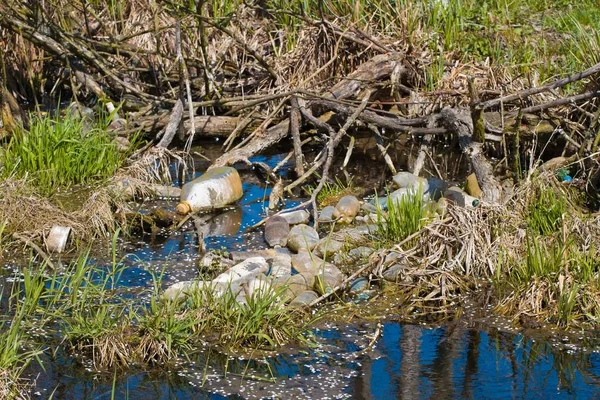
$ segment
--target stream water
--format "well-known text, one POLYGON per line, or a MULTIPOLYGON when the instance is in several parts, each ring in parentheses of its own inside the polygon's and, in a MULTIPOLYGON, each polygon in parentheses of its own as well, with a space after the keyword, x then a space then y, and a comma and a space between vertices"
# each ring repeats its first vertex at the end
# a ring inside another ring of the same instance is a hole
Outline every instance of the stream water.
MULTIPOLYGON (((227 356, 208 349, 183 362, 169 372, 133 370, 123 375, 99 374, 63 354, 45 357, 44 370, 34 365, 30 374, 37 377, 33 397, 63 399, 260 399, 325 399, 348 398, 362 399, 471 398, 592 398, 600 396, 600 356, 597 345, 573 346, 570 340, 537 338, 484 325, 456 328, 419 326, 389 321, 379 324, 375 322, 359 322, 351 324, 325 324, 313 329, 319 343, 315 349, 286 348, 276 355, 251 359, 227 356)), ((146 236, 122 243, 128 267, 121 277, 121 285, 133 288, 152 286, 152 272, 164 271, 164 286, 196 277, 196 237, 191 227, 169 236, 146 236)), ((212 221, 211 234, 206 239, 207 248, 241 250, 265 247, 260 233, 245 234, 244 230, 261 218, 269 192, 250 171, 242 171, 245 194, 238 207, 220 215, 212 221)), ((277 155, 259 159, 273 167, 283 156, 277 155)), ((174 203, 158 203, 143 206, 173 207, 174 203)), ((590 332, 586 338, 600 337, 596 332, 590 332)))

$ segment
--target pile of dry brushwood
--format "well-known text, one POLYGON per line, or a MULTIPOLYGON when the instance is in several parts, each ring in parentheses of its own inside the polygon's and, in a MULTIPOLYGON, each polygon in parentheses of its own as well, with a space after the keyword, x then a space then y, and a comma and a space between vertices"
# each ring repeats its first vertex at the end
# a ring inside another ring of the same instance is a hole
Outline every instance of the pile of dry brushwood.
MULTIPOLYGON (((431 145, 441 136, 455 135, 463 153, 468 156, 482 190, 482 199, 493 204, 502 200, 502 188, 485 153, 485 141, 501 142, 515 177, 519 176, 521 153, 531 150, 523 145, 523 137, 549 124, 551 135, 564 142, 565 152, 555 166, 580 161, 588 177, 596 174, 598 144, 596 101, 600 91, 591 83, 583 93, 565 97, 557 89, 599 74, 600 63, 580 73, 542 86, 522 89, 506 96, 501 84, 492 85, 485 72, 462 65, 462 74, 448 73, 448 79, 459 80, 459 89, 424 93, 422 81, 423 61, 399 41, 354 29, 346 29, 323 19, 315 21, 301 15, 297 16, 305 25, 294 51, 281 55, 275 51, 275 45, 260 24, 266 23, 255 8, 243 6, 230 21, 217 21, 201 10, 183 12, 168 1, 154 8, 130 1, 118 20, 87 2, 54 3, 4 1, 0 6, 0 42, 2 69, 2 103, 4 131, 8 132, 12 120, 25 120, 18 106, 19 101, 41 102, 40 95, 56 97, 68 91, 75 99, 85 100, 92 97, 122 104, 128 122, 122 129, 124 134, 142 129, 152 137, 154 146, 167 148, 177 134, 188 152, 195 137, 226 137, 223 154, 213 162, 213 167, 247 161, 252 156, 285 139, 294 147, 289 157, 295 161, 296 180, 285 187, 278 181, 275 194, 294 188, 314 175, 321 177, 311 202, 328 179, 335 151, 351 130, 359 128, 372 132, 389 170, 396 171, 386 151, 398 132, 421 138, 421 152, 412 168, 418 175, 431 145), (302 148, 317 137, 323 147, 314 159, 306 159, 302 148), (305 135, 308 126, 321 135, 305 135)), ((346 150, 346 161, 353 156, 351 144, 346 150)))

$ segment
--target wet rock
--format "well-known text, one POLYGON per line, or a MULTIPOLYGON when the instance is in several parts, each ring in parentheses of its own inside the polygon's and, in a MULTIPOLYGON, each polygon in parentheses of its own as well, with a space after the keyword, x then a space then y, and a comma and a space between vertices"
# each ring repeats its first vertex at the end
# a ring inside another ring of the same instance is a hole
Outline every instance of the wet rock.
POLYGON ((186 214, 195 211, 228 205, 240 199, 243 194, 241 180, 238 173, 234 168, 228 167, 217 167, 206 172, 200 177, 192 181, 187 183, 183 186, 180 198, 180 203, 176 206, 176 211, 181 214, 186 214))
POLYGON ((473 173, 466 178, 465 192, 470 195, 477 198, 481 198, 482 192, 475 174, 473 173))
POLYGON ((335 207, 340 213, 340 222, 347 223, 351 223, 354 218, 358 213, 360 209, 360 201, 356 197, 351 195, 348 195, 341 198, 338 202, 335 207))
POLYGON ((279 253, 271 259, 271 267, 269 275, 270 277, 277 278, 286 276, 290 276, 292 271, 292 265, 291 258, 290 254, 279 253))
POLYGON ((319 214, 318 219, 319 222, 331 222, 337 219, 340 215, 340 213, 336 207, 332 206, 327 206, 322 209, 319 214))
POLYGON ((335 240, 329 237, 327 237, 320 240, 317 246, 315 247, 314 252, 315 255, 322 258, 327 259, 333 255, 343 250, 345 243, 335 240))
POLYGON ((324 294, 332 291, 336 287, 341 285, 344 280, 344 276, 339 269, 335 265, 327 263, 321 270, 319 274, 316 278, 315 288, 320 294, 324 294))
POLYGON ((289 225, 306 224, 310 221, 310 213, 306 210, 298 210, 294 211, 280 214, 280 216, 284 218, 288 223, 289 225))
POLYGON ((441 179, 435 177, 426 178, 429 186, 427 193, 431 199, 436 201, 442 198, 444 193, 447 188, 446 182, 441 179))
POLYGON ((264 233, 265 239, 269 245, 269 246, 274 247, 278 246, 283 247, 287 246, 288 237, 290 230, 289 224, 287 220, 280 216, 273 216, 268 219, 265 224, 264 233))
POLYGON ((289 306, 293 308, 297 308, 304 307, 309 305, 315 300, 318 298, 318 294, 315 292, 311 290, 307 291, 305 291, 301 293, 292 300, 289 304, 289 306))
POLYGON ((276 290, 281 288, 285 289, 282 294, 283 299, 287 301, 291 300, 297 296, 301 293, 305 291, 311 290, 315 283, 315 276, 308 274, 297 274, 289 277, 284 277, 278 278, 273 281, 273 286, 276 290))
POLYGON ((288 238, 287 246, 293 251, 297 251, 302 248, 307 248, 305 249, 311 250, 315 248, 319 241, 319 236, 315 229, 307 225, 303 224, 300 224, 293 227, 290 231, 288 238))
POLYGON ((45 244, 46 248, 49 252, 58 253, 62 253, 66 246, 69 236, 71 232, 71 227, 68 227, 56 225, 51 228, 49 233, 45 239, 45 244))
POLYGON ((369 289, 370 288, 370 284, 369 279, 364 277, 361 277, 356 279, 351 283, 349 288, 349 292, 351 295, 355 295, 369 289))
POLYGON ((392 178, 395 185, 399 188, 404 188, 416 190, 421 189, 421 193, 426 193, 429 188, 428 180, 424 178, 415 176, 415 175, 409 172, 399 172, 392 178))
POLYGON ((261 257, 254 257, 241 262, 218 276, 211 282, 216 283, 222 283, 236 285, 240 285, 260 274, 265 274, 268 272, 269 266, 266 260, 261 257))
POLYGON ((303 249, 299 249, 298 254, 291 255, 291 262, 293 269, 299 273, 306 273, 314 275, 318 273, 319 269, 325 262, 325 261, 315 255, 311 253, 306 249, 302 248, 303 249))
POLYGON ((479 200, 471 196, 466 193, 458 187, 454 186, 449 188, 448 188, 444 194, 444 197, 452 201, 459 206, 468 208, 471 207, 475 207, 479 204, 479 200))

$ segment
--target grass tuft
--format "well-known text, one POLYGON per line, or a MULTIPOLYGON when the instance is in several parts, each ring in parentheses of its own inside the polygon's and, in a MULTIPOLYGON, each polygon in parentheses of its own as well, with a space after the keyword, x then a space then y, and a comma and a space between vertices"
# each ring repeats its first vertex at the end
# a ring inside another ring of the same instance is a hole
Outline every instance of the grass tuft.
POLYGON ((62 117, 40 116, 33 114, 30 118, 30 130, 16 129, 10 143, 2 154, 2 176, 6 178, 13 175, 19 178, 29 176, 41 192, 48 194, 55 192, 59 187, 67 187, 78 184, 87 184, 112 177, 126 157, 118 149, 110 134, 105 129, 106 121, 97 123, 88 129, 85 120, 74 113, 67 113, 62 117))
POLYGON ((545 235, 549 235, 560 230, 562 223, 562 219, 567 210, 567 199, 561 194, 557 194, 551 187, 534 190, 532 200, 529 204, 528 210, 527 221, 528 227, 534 234, 545 235))
MULTIPOLYGON (((412 234, 419 231, 427 222, 427 208, 423 196, 422 189, 419 189, 406 195, 401 196, 399 200, 395 201, 388 196, 387 199, 387 212, 383 211, 381 206, 377 206, 377 223, 378 227, 377 232, 380 237, 388 241, 395 242, 403 240, 412 234)), ((380 204, 377 200, 376 204, 380 204)))

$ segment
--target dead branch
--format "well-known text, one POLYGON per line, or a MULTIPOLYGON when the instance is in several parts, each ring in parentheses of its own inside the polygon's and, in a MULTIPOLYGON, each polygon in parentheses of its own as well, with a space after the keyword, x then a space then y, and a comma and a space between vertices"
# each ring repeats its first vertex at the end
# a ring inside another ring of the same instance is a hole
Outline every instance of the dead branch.
POLYGON ((472 142, 473 126, 470 111, 465 109, 460 109, 444 108, 439 116, 439 121, 450 131, 457 134, 459 138, 459 143, 462 151, 469 156, 472 165, 481 188, 483 192, 482 199, 491 203, 498 203, 501 198, 501 186, 494 176, 492 165, 488 162, 483 153, 482 143, 472 142))
POLYGON ((600 63, 598 63, 584 71, 575 74, 565 78, 557 80, 549 84, 524 90, 513 94, 494 99, 479 104, 482 109, 484 109, 496 106, 502 103, 506 103, 515 100, 522 99, 529 96, 544 92, 550 91, 554 89, 562 87, 570 83, 576 82, 580 80, 600 72, 600 63))

